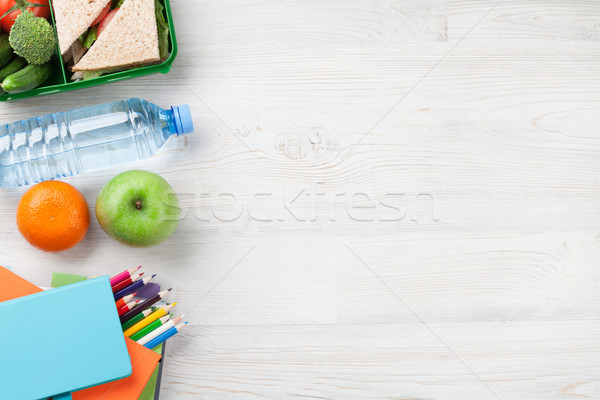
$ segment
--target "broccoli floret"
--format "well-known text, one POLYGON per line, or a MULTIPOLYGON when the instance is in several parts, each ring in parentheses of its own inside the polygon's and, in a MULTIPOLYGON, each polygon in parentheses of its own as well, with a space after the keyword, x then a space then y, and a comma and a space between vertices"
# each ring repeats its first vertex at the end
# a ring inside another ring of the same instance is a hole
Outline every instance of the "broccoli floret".
POLYGON ((28 11, 23 11, 16 19, 14 24, 11 29, 9 37, 9 42, 15 53, 20 56, 26 59, 28 63, 40 65, 48 62, 55 51, 57 42, 56 36, 54 30, 50 24, 46 19, 39 17, 28 11))

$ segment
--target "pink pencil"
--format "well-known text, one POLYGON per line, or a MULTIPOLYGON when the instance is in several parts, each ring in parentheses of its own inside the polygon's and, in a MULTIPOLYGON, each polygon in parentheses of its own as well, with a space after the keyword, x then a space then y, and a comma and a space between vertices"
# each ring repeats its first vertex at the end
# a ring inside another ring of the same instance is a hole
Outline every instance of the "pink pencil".
POLYGON ((110 284, 112 287, 128 278, 139 269, 142 267, 140 266, 127 270, 122 272, 118 274, 111 278, 110 279, 110 284))

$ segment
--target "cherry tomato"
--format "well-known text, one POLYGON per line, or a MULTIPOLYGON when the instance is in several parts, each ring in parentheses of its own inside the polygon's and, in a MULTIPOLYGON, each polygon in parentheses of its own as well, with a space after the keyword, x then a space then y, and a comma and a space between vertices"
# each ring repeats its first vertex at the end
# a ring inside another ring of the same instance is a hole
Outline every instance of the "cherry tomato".
POLYGON ((92 26, 93 26, 97 24, 107 15, 110 10, 110 5, 111 7, 112 0, 109 0, 106 6, 102 11, 100 15, 89 25, 92 26))
MULTIPOLYGON (((50 16, 50 9, 48 5, 49 4, 48 0, 28 0, 28 2, 45 5, 41 7, 28 7, 27 10, 32 12, 34 15, 48 19, 50 16)), ((5 32, 9 32, 17 16, 21 14, 21 10, 15 10, 9 14, 4 17, 0 22, 0 26, 5 32)), ((15 0, 0 0, 0 16, 10 10, 15 4, 15 0)))
POLYGON ((98 27, 98 33, 97 31, 98 36, 98 38, 103 31, 104 31, 116 14, 119 9, 120 8, 116 8, 108 13, 100 23, 98 27))

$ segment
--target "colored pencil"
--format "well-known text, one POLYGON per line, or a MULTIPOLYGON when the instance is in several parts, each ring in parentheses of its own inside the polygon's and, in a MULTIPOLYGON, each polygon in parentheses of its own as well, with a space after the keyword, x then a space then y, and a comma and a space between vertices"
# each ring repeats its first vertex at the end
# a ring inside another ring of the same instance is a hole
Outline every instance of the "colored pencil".
POLYGON ((162 334, 175 326, 182 320, 184 316, 180 316, 173 319, 164 324, 160 327, 149 333, 137 341, 139 344, 144 345, 162 334))
POLYGON ((126 279, 131 277, 131 275, 141 268, 141 266, 137 266, 139 267, 129 269, 118 274, 111 278, 110 279, 110 285, 113 286, 125 280, 126 279))
POLYGON ((171 303, 173 304, 163 307, 159 308, 151 314, 124 331, 125 337, 129 337, 149 325, 153 322, 166 315, 177 303, 171 303))
POLYGON ((118 299, 127 295, 144 286, 152 280, 156 275, 156 274, 151 277, 147 277, 140 280, 138 280, 130 285, 119 291, 115 293, 114 294, 115 300, 119 300, 118 299))
POLYGON ((112 287, 113 294, 125 288, 140 279, 141 277, 144 273, 138 273, 113 286, 112 287))
POLYGON ((130 311, 135 307, 137 303, 141 301, 142 300, 135 300, 128 303, 124 306, 118 309, 118 312, 119 316, 120 316, 130 311))
POLYGON ((138 293, 134 293, 129 295, 128 295, 121 298, 117 301, 116 300, 116 305, 117 309, 121 308, 122 307, 127 303, 133 299, 133 297, 138 293))
POLYGON ((156 308, 152 307, 152 308, 143 311, 138 314, 123 324, 122 323, 122 327, 123 331, 129 328, 138 322, 149 316, 152 312, 156 311, 156 308))
MULTIPOLYGON (((138 305, 138 310, 143 310, 148 308, 166 296, 172 289, 169 289, 162 291, 150 298, 145 300, 138 305)), ((120 322, 123 323, 135 315, 136 313, 135 311, 127 312, 120 316, 120 322)))
POLYGON ((152 323, 146 327, 137 332, 130 337, 131 340, 137 341, 156 329, 161 327, 163 325, 168 322, 172 315, 173 314, 169 314, 152 323))
POLYGON ((165 341, 178 333, 187 323, 187 322, 176 325, 152 340, 145 344, 145 347, 152 349, 165 341))

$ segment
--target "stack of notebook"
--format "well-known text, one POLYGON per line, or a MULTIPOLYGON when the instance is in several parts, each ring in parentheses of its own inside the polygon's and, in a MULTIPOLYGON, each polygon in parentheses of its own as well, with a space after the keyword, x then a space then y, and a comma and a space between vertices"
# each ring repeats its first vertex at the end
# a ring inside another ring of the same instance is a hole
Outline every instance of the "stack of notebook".
MULTIPOLYGON (((163 364, 162 359, 154 369, 137 400, 158 400, 160 392, 160 385, 162 377, 162 370, 163 364)), ((57 272, 53 272, 51 286, 54 288, 88 280, 88 277, 77 275, 57 272)), ((144 299, 152 297, 161 291, 160 283, 149 282, 145 284, 141 290, 137 290, 136 298, 144 299)), ((164 357, 166 348, 166 343, 165 342, 152 350, 164 357)), ((74 400, 84 400, 84 398, 79 399, 74 395, 74 400)), ((127 397, 121 397, 120 400, 127 400, 127 397)), ((98 399, 106 400, 103 398, 98 396, 98 399)))
MULTIPOLYGON (((55 334, 52 343, 44 343, 44 337, 36 343, 37 351, 57 361, 68 360, 74 361, 88 353, 98 358, 98 365, 90 365, 80 371, 76 369, 77 378, 60 376, 52 381, 48 372, 45 377, 36 377, 38 386, 33 385, 31 390, 51 390, 40 394, 55 396, 53 399, 69 398, 69 390, 74 400, 158 400, 162 366, 161 357, 164 353, 165 345, 150 349, 128 338, 123 338, 118 322, 114 315, 114 299, 111 303, 110 285, 107 277, 92 279, 84 283, 85 278, 71 275, 55 274, 52 285, 58 287, 78 282, 78 284, 46 292, 0 266, 0 307, 4 306, 3 313, 24 313, 32 310, 42 318, 51 313, 49 320, 53 323, 58 319, 55 314, 41 309, 55 304, 58 308, 67 303, 72 313, 79 312, 76 305, 84 302, 78 300, 97 294, 95 298, 101 311, 103 303, 106 316, 104 323, 108 326, 100 325, 93 328, 85 327, 81 328, 88 334, 100 335, 100 339, 89 338, 96 343, 103 343, 104 349, 94 346, 81 346, 81 340, 77 343, 79 347, 74 349, 68 339, 69 335, 64 335, 62 346, 57 343, 55 334), (104 354, 111 354, 116 360, 103 360, 104 354), (125 357, 118 369, 118 358, 128 354, 129 358, 125 357), (87 388, 80 391, 76 388, 87 388), (63 391, 68 393, 60 395, 63 391)), ((22 335, 29 332, 25 326, 17 329, 3 331, 4 339, 13 341, 20 340, 22 335)), ((18 380, 21 375, 13 365, 4 373, 13 374, 18 380)), ((79 311, 81 315, 89 314, 89 303, 79 311)), ((24 393, 18 393, 17 398, 28 398, 24 393)), ((19 351, 15 351, 15 359, 21 356, 19 351)), ((31 392, 30 397, 39 393, 31 392)), ((82 360, 89 362, 89 357, 82 360)), ((12 355, 8 352, 8 360, 12 355)))

